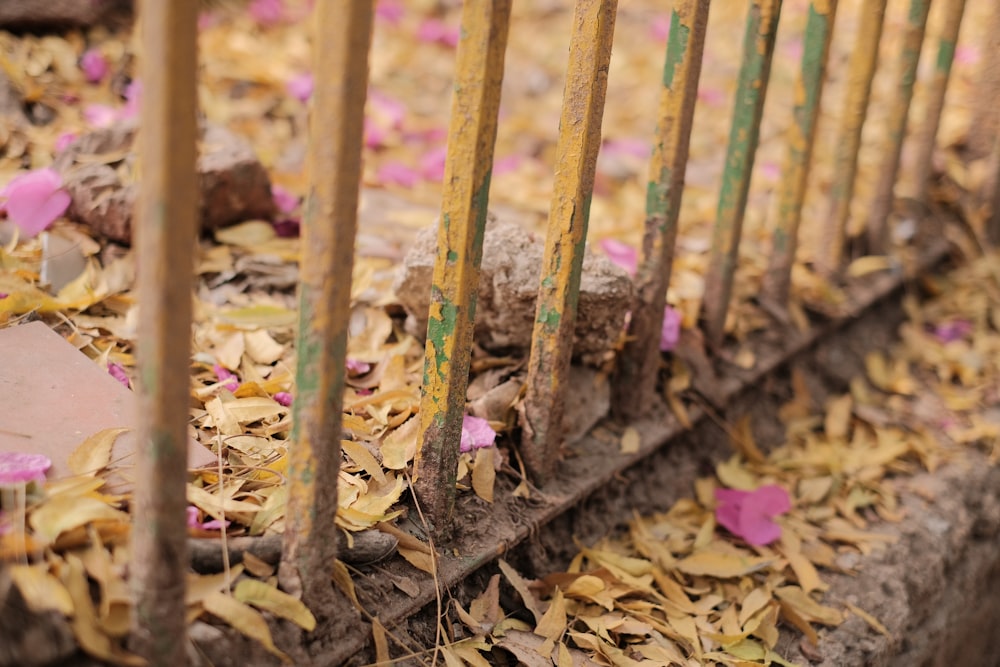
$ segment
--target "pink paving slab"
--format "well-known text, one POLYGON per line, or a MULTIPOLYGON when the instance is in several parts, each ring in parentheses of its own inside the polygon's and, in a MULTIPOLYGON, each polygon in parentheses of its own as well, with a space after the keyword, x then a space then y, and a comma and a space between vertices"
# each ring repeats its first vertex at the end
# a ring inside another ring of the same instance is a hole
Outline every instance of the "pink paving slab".
MULTIPOLYGON (((131 391, 42 322, 33 322, 0 330, 0 451, 41 452, 54 462, 47 476, 51 479, 70 475, 66 460, 76 447, 88 437, 105 428, 134 427, 137 400, 131 391)), ((117 437, 112 453, 112 466, 115 470, 114 490, 119 493, 132 485, 136 438, 132 431, 117 437)), ((195 468, 215 463, 216 458, 211 451, 193 440, 189 443, 188 466, 195 468)))

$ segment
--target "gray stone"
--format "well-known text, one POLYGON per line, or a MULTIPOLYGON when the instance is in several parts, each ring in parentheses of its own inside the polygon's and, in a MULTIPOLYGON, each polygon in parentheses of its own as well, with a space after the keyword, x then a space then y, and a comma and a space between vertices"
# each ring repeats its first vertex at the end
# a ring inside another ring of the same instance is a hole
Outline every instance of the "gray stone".
MULTIPOLYGON (((491 217, 484 236, 483 257, 475 326, 475 341, 487 351, 526 353, 530 345, 539 275, 543 254, 543 239, 510 222, 491 217)), ((609 357, 621 337, 633 293, 632 281, 626 272, 606 259, 587 252, 584 260, 574 341, 574 357, 592 365, 599 365, 609 357)), ((425 336, 436 247, 436 228, 421 231, 408 253, 394 285, 397 298, 409 315, 407 330, 419 337, 425 336)))

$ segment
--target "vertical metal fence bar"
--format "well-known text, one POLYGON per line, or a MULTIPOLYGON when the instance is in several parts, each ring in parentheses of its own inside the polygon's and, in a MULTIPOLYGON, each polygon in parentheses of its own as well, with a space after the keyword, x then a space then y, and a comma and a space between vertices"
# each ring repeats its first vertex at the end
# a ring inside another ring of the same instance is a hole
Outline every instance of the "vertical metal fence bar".
POLYGON ((889 113, 888 137, 884 149, 884 157, 868 221, 868 254, 878 254, 886 251, 888 242, 888 219, 893 207, 893 193, 899 169, 902 147, 906 132, 907 123, 930 6, 930 0, 911 0, 900 60, 899 85, 889 113))
POLYGON ((933 76, 928 85, 927 105, 924 115, 924 126, 918 136, 914 158, 915 168, 915 188, 914 199, 925 204, 928 199, 928 189, 933 171, 933 156, 949 81, 966 0, 950 0, 945 7, 946 12, 941 33, 938 40, 938 49, 933 76))
POLYGON ((887 0, 866 0, 861 9, 860 30, 850 61, 846 100, 835 149, 834 172, 830 192, 830 211, 824 223, 821 246, 816 255, 816 264, 819 272, 828 277, 835 275, 839 270, 843 259, 847 223, 853 198, 863 126, 866 119, 872 83, 875 74, 887 0))
POLYGON ((570 365, 583 258, 598 151, 617 7, 617 0, 576 0, 566 79, 556 152, 556 170, 529 362, 522 441, 522 451, 526 464, 537 481, 544 482, 552 472, 563 433, 564 390, 570 365))
POLYGON ((633 418, 647 411, 654 395, 660 356, 659 343, 666 297, 672 268, 681 202, 706 34, 710 0, 678 0, 673 9, 664 66, 659 106, 657 134, 650 165, 642 255, 636 276, 637 298, 632 310, 631 339, 618 361, 619 367, 615 383, 615 410, 624 417, 633 418))
POLYGON ((989 154, 995 138, 1000 130, 1000 113, 997 108, 997 101, 1000 97, 1000 2, 994 2, 987 27, 983 35, 983 41, 980 51, 982 60, 976 88, 976 94, 972 102, 973 110, 968 139, 968 146, 971 156, 982 157, 989 154))
POLYGON ((767 271, 764 276, 763 295, 779 309, 786 309, 790 291, 791 273, 798 245, 798 234, 815 136, 815 132, 837 6, 837 0, 814 0, 810 5, 798 82, 795 89, 794 119, 788 134, 788 150, 779 199, 778 216, 773 237, 773 247, 767 271))
POLYGON ((143 45, 139 72, 144 86, 138 144, 143 176, 135 217, 138 258, 138 300, 141 306, 138 334, 138 428, 137 479, 134 495, 131 573, 135 649, 153 665, 172 666, 185 664, 185 588, 187 564, 185 505, 190 384, 190 348, 192 315, 193 255, 198 212, 196 165, 197 2, 142 2, 138 16, 143 45))
POLYGON ((302 234, 299 297, 299 327, 297 341, 296 398, 293 410, 293 433, 288 455, 288 499, 280 575, 283 586, 315 609, 330 608, 332 598, 331 572, 336 553, 337 484, 341 461, 341 423, 351 284, 359 193, 364 111, 373 15, 373 2, 321 2, 315 3, 315 38, 313 44, 313 70, 317 76, 312 101, 308 161, 310 182, 302 234))
MULTIPOLYGON (((1000 133, 996 133, 992 141, 992 152, 989 158, 991 177, 989 185, 992 189, 984 192, 984 198, 988 199, 989 215, 985 224, 985 236, 987 241, 994 246, 1000 245, 1000 133)), ((996 109, 998 117, 1000 119, 1000 109, 996 109)))
POLYGON ((753 0, 748 15, 732 126, 729 141, 706 281, 703 303, 706 334, 710 343, 718 345, 722 340, 738 256, 738 249, 755 154, 758 143, 760 125, 768 82, 782 0, 753 0))
POLYGON ((485 226, 511 5, 510 0, 468 0, 463 7, 461 37, 458 45, 454 91, 452 100, 441 218, 439 222, 425 355, 420 444, 416 460, 415 490, 433 534, 445 538, 450 532, 454 507, 458 457, 466 397, 485 226))

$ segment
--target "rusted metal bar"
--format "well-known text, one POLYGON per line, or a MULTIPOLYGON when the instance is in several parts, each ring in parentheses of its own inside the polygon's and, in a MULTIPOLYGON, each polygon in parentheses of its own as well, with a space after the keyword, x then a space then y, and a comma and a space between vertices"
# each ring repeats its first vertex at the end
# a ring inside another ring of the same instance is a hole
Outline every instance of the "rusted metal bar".
POLYGON ((705 330, 710 343, 717 345, 722 341, 736 266, 742 226, 768 82, 782 0, 753 0, 747 19, 742 61, 737 90, 735 108, 727 152, 708 268, 703 302, 705 330))
POLYGON ((193 271, 193 251, 198 210, 196 167, 197 124, 196 120, 197 2, 142 2, 138 24, 144 43, 139 67, 143 88, 138 145, 143 175, 136 211, 136 247, 138 254, 138 301, 142 305, 138 327, 137 434, 138 438, 130 578, 133 596, 133 648, 153 666, 184 665, 186 644, 185 589, 187 562, 185 512, 189 406, 193 271))
POLYGON ((930 0, 911 0, 900 59, 899 86, 889 112, 887 140, 884 146, 884 158, 879 174, 879 179, 869 215, 867 230, 869 254, 878 254, 887 251, 889 226, 888 221, 894 203, 894 188, 898 174, 903 143, 905 138, 908 118, 930 6, 930 0))
POLYGON ((617 5, 617 0, 577 0, 574 12, 566 81, 556 151, 556 169, 529 361, 521 446, 525 463, 536 480, 541 484, 552 474, 563 433, 564 392, 570 365, 584 250, 599 147, 617 5))
POLYGON ((834 172, 830 192, 830 210, 823 227, 821 247, 816 254, 816 267, 819 272, 828 277, 834 276, 839 270, 843 259, 847 223, 853 198, 863 126, 866 119, 872 83, 875 74, 887 0, 867 0, 861 6, 860 29, 850 62, 845 105, 835 149, 834 172))
POLYGON ((454 505, 457 464, 465 406, 481 260, 511 4, 510 0, 484 0, 464 3, 451 112, 441 217, 438 228, 437 253, 433 275, 425 357, 423 391, 421 404, 420 447, 417 454, 415 490, 433 533, 442 538, 448 537, 454 505))
MULTIPOLYGON (((345 610, 345 605, 333 595, 331 580, 337 542, 335 519, 338 507, 337 484, 341 461, 341 421, 350 303, 350 295, 361 172, 363 126, 373 14, 373 2, 317 2, 312 66, 316 76, 312 102, 308 159, 310 181, 301 243, 296 383, 292 433, 288 456, 288 498, 282 560, 279 574, 283 587, 314 609, 345 610)), ((333 621, 347 622, 346 615, 333 621)))
POLYGON ((815 130, 820 108, 820 102, 838 2, 834 0, 813 0, 809 9, 799 76, 796 86, 793 122, 787 136, 788 150, 779 198, 778 213, 773 239, 773 247, 763 284, 763 297, 779 309, 786 309, 790 291, 791 273, 798 245, 798 234, 815 136, 815 130))
POLYGON ((990 154, 994 139, 1000 131, 1000 112, 996 101, 1000 98, 1000 2, 994 2, 987 27, 983 35, 983 41, 980 50, 982 60, 975 90, 976 94, 972 101, 973 112, 967 141, 970 154, 975 157, 983 157, 990 154))
POLYGON ((636 277, 637 297, 633 306, 629 341, 618 361, 618 372, 615 378, 615 411, 625 418, 633 418, 647 412, 653 399, 659 366, 659 344, 663 321, 666 295, 670 279, 692 126, 702 63, 710 0, 679 0, 673 8, 664 66, 656 135, 650 166, 642 254, 636 277))
MULTIPOLYGON (((985 224, 985 236, 988 242, 994 246, 1000 245, 1000 132, 993 137, 993 147, 990 159, 990 170, 989 189, 984 194, 984 199, 988 199, 989 215, 985 224)), ((997 114, 1000 115, 1000 109, 997 114)))
POLYGON ((915 188, 914 199, 925 204, 928 198, 928 189, 933 171, 933 157, 935 146, 949 81, 966 0, 951 0, 945 6, 944 24, 938 39, 938 50, 933 72, 933 76, 928 85, 927 106, 924 113, 924 125, 918 139, 914 158, 915 168, 915 188))

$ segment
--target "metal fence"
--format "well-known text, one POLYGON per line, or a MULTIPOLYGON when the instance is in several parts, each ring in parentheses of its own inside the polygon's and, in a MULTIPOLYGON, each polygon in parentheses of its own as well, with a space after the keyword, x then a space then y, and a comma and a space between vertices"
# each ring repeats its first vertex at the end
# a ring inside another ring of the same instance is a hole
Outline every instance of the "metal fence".
MULTIPOLYGON (((139 472, 135 495, 132 574, 137 632, 153 664, 180 665, 184 655, 185 488, 192 279, 187 271, 196 232, 196 2, 146 2, 141 5, 143 103, 140 143, 144 168, 136 238, 140 261, 139 391, 141 406, 139 472)), ((297 386, 288 476, 289 493, 281 584, 311 604, 323 604, 331 596, 330 566, 336 556, 335 516, 351 277, 361 171, 363 124, 374 3, 317 0, 313 71, 318 73, 311 111, 310 187, 302 241, 297 386)), ((436 535, 447 535, 455 502, 455 479, 468 376, 511 0, 474 0, 463 4, 426 349, 414 490, 436 535)), ((564 400, 617 9, 617 0, 576 0, 556 155, 556 169, 529 361, 521 453, 535 481, 542 483, 553 473, 561 432, 564 400)), ((674 0, 662 81, 657 126, 652 145, 644 234, 628 341, 617 361, 617 412, 628 419, 643 414, 655 393, 661 353, 658 344, 673 260, 710 0, 674 0)), ((703 300, 703 331, 712 347, 723 342, 782 1, 752 0, 746 22, 745 40, 703 300)), ((770 256, 761 299, 779 317, 786 309, 838 0, 812 0, 809 8, 770 256)), ((821 225, 825 251, 817 262, 822 273, 836 279, 845 265, 846 230, 887 0, 865 0, 853 40, 827 216, 807 223, 821 225)), ((867 225, 867 253, 889 252, 887 220, 891 211, 930 1, 911 0, 900 58, 901 72, 881 155, 883 163, 867 225)), ((947 1, 920 131, 911 139, 918 166, 917 199, 925 196, 965 0, 947 1)), ((993 31, 983 52, 982 103, 974 111, 972 147, 997 154, 998 52, 993 31)), ((995 213, 988 236, 1000 237, 995 213)), ((992 202, 1000 202, 1000 186, 993 184, 992 202)), ((1000 8, 992 8, 993 23, 1000 24, 1000 8)))

